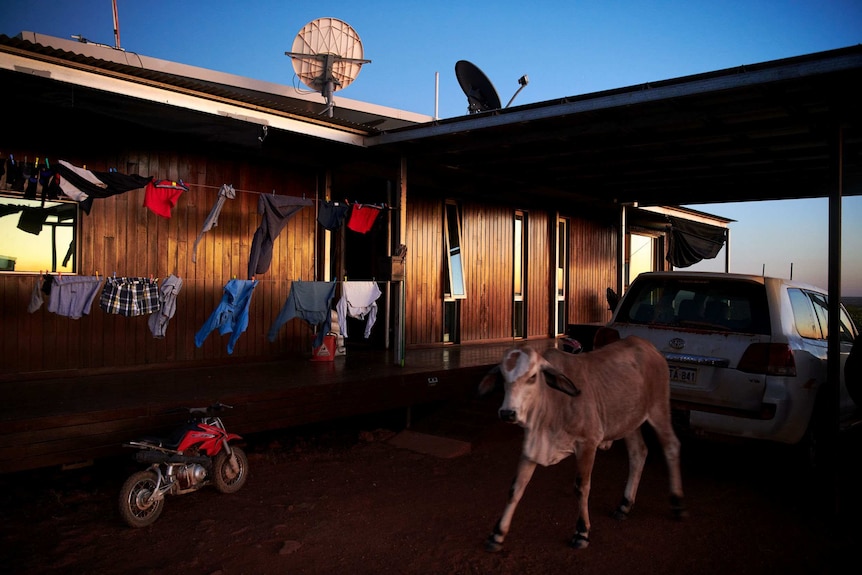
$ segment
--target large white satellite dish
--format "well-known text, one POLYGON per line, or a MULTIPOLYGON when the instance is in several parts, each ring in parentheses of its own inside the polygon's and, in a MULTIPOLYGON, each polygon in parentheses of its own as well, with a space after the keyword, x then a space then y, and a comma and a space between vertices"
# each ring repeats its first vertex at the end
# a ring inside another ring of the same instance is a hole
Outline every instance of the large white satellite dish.
POLYGON ((336 18, 320 18, 307 23, 297 34, 290 52, 285 52, 292 60, 295 73, 305 85, 323 95, 327 105, 324 111, 332 118, 333 112, 333 93, 348 86, 359 74, 362 65, 371 61, 364 60, 361 40, 355 30, 348 24, 336 18))

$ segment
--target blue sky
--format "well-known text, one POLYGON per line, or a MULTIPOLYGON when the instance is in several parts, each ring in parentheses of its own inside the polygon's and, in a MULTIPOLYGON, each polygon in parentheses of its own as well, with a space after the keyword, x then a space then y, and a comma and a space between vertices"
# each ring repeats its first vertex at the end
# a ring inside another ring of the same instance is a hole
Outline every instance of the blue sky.
MULTIPOLYGON (((335 95, 430 115, 435 113, 435 74, 439 72, 439 116, 445 118, 466 114, 468 105, 453 73, 456 60, 466 59, 480 67, 494 84, 504 105, 518 89, 517 79, 527 73, 530 81, 513 104, 523 104, 633 85, 859 44, 862 40, 862 4, 859 0, 585 1, 412 1, 164 0, 118 0, 121 48, 145 55, 284 84, 297 83, 288 52, 299 29, 319 17, 336 17, 350 24, 362 39, 366 63, 354 83, 335 95)), ((793 263, 794 278, 826 286, 827 199, 698 206, 691 207, 737 220, 732 226, 731 271, 749 273, 788 276, 793 263)), ((11 36, 25 30, 65 38, 79 34, 91 41, 114 45, 111 0, 1 0, 0 32, 11 36)), ((862 198, 844 198, 843 296, 862 296, 862 198)), ((699 266, 707 270, 723 267, 724 254, 699 266)))

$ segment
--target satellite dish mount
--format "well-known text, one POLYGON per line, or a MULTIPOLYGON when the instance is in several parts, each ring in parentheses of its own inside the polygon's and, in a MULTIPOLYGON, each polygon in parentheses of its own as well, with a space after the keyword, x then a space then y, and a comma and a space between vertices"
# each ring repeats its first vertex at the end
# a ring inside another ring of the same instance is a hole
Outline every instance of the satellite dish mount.
POLYGON ((333 93, 348 86, 357 77, 362 65, 372 61, 363 59, 362 45, 358 35, 350 25, 336 18, 320 18, 305 25, 297 34, 290 52, 284 53, 292 59, 295 72, 302 82, 311 89, 322 94, 326 102, 325 112, 329 117, 333 117, 334 100, 333 93))

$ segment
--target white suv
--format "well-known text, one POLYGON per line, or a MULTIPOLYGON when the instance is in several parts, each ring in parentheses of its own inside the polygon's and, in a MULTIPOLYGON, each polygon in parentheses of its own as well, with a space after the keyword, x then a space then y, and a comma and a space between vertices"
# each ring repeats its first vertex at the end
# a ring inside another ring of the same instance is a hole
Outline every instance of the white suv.
MULTIPOLYGON (((677 422, 695 432, 755 438, 796 445, 805 438, 817 404, 818 396, 827 379, 827 295, 824 289, 788 280, 747 275, 695 272, 652 272, 639 275, 617 305, 610 323, 597 334, 597 343, 619 336, 638 335, 651 341, 667 358, 670 369, 671 399, 677 422)), ((843 418, 853 413, 856 407, 847 391, 843 377, 845 361, 858 331, 843 306, 841 312, 841 361, 840 404, 843 418)))

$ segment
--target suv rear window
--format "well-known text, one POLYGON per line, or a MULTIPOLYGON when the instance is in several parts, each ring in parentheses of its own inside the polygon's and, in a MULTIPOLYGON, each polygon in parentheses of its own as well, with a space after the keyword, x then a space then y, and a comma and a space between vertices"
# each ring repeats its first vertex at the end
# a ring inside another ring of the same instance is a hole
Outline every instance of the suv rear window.
POLYGON ((616 318, 618 322, 692 328, 711 331, 751 333, 771 335, 767 298, 764 286, 755 282, 682 278, 640 278, 633 283, 616 318))

